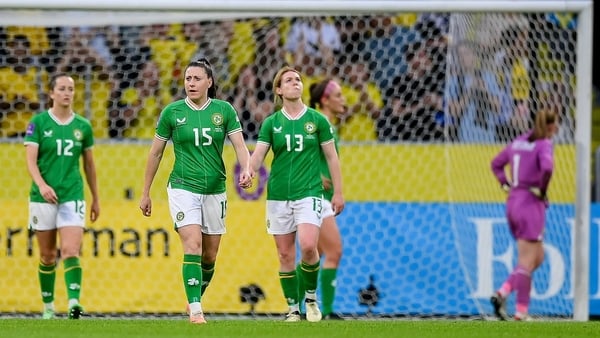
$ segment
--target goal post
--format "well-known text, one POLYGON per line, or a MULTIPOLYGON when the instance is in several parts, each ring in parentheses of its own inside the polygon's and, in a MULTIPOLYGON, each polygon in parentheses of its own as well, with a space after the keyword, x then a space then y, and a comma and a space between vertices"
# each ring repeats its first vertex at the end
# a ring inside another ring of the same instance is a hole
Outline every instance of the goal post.
POLYGON ((590 288, 589 283, 590 259, 590 233, 591 169, 591 128, 592 80, 590 71, 592 64, 592 50, 593 40, 592 36, 593 28, 593 15, 592 4, 588 3, 586 7, 581 8, 579 12, 579 25, 577 30, 579 38, 577 45, 577 86, 576 90, 577 110, 577 118, 584 123, 578 123, 575 136, 577 161, 575 218, 574 227, 574 243, 576 243, 574 250, 574 266, 575 276, 586 276, 574 279, 574 319, 580 321, 589 320, 589 294, 590 288))
MULTIPOLYGON (((440 139, 431 143, 427 140, 382 140, 375 138, 342 139, 341 153, 349 209, 340 218, 340 227, 350 224, 353 230, 344 229, 346 269, 340 276, 339 302, 350 315, 359 315, 368 306, 367 313, 414 315, 484 315, 486 311, 489 286, 498 282, 494 273, 476 275, 470 272, 488 264, 503 268, 510 265, 512 247, 507 245, 507 234, 502 232, 502 252, 486 248, 482 238, 497 238, 497 225, 503 222, 499 200, 502 196, 490 187, 489 158, 502 142, 482 143, 440 139), (429 271, 428 263, 440 270, 440 278, 449 271, 432 256, 447 254, 459 257, 451 260, 461 272, 443 281, 436 281, 429 271), (380 294, 379 310, 362 298, 356 305, 356 278, 362 283, 359 299, 370 282, 389 291, 380 294), (411 296, 391 297, 392 281, 416 286, 411 296), (402 234, 402 226, 407 226, 416 239, 426 241, 423 251, 412 250, 416 244, 402 234), (434 291, 435 287, 447 288, 449 299, 445 304, 434 291), (365 175, 375 187, 366 192, 360 182, 365 175), (461 223, 469 223, 474 232, 465 233, 461 223), (465 290, 456 291, 456 283, 468 284, 465 290), (389 159, 389 154, 398 154, 407 160, 389 159), (372 271, 381 272, 381 276, 365 278, 372 271), (373 229, 360 230, 366 224, 376 224, 373 229), (436 226, 451 234, 437 234, 436 226), (343 289, 345 281, 355 289, 343 289), (397 189, 395 185, 413 185, 397 189)), ((593 0, 491 0, 487 1, 455 0, 358 1, 354 0, 288 1, 270 0, 242 1, 128 0, 84 1, 0 0, 0 20, 2 27, 15 26, 62 27, 121 25, 181 24, 194 21, 208 22, 210 41, 202 46, 208 50, 220 48, 215 43, 237 33, 238 43, 229 47, 243 59, 266 56, 246 53, 245 37, 254 34, 268 35, 267 30, 249 32, 249 25, 239 29, 228 24, 248 18, 267 18, 275 21, 298 17, 330 16, 347 19, 355 27, 372 23, 360 21, 363 16, 406 13, 450 13, 449 26, 458 30, 449 36, 449 46, 460 40, 473 40, 478 28, 486 24, 476 15, 483 13, 568 13, 577 15, 576 41, 560 41, 575 44, 575 50, 559 50, 566 45, 552 46, 574 69, 549 68, 548 77, 562 79, 574 92, 563 104, 572 105, 574 121, 571 139, 556 146, 560 158, 570 157, 567 164, 556 164, 563 175, 550 195, 557 196, 559 206, 551 211, 551 229, 561 231, 551 239, 559 237, 571 256, 564 259, 570 267, 568 287, 555 298, 572 298, 572 305, 557 299, 558 310, 538 307, 542 316, 565 316, 585 322, 590 316, 591 160, 592 32, 593 0), (564 218, 570 218, 572 229, 564 230, 564 218)), ((177 275, 176 239, 172 236, 161 242, 169 217, 162 199, 157 212, 160 218, 141 230, 133 226, 146 221, 121 211, 125 208, 135 209, 135 200, 121 199, 123 191, 137 199, 144 154, 152 136, 152 128, 141 129, 139 125, 152 126, 156 115, 140 111, 147 121, 120 122, 131 128, 114 138, 106 128, 106 102, 95 108, 91 94, 109 92, 107 83, 81 75, 84 96, 77 108, 91 113, 98 142, 99 174, 110 183, 110 197, 107 201, 107 230, 112 222, 126 225, 106 239, 101 228, 86 234, 85 251, 93 269, 106 265, 113 266, 111 253, 101 252, 105 245, 122 253, 119 264, 131 257, 144 256, 144 246, 148 251, 142 260, 149 265, 157 261, 168 268, 165 274, 177 275), (123 173, 113 161, 115 157, 127 158, 130 171, 123 173), (168 252, 171 246, 171 255, 156 256, 159 251, 168 252)), ((246 234, 231 224, 231 235, 224 239, 223 263, 214 277, 230 291, 240 285, 228 285, 222 274, 241 275, 253 284, 251 273, 225 267, 230 261, 235 268, 245 265, 238 260, 248 245, 244 240, 246 234)), ((0 193, 0 201, 18 210, 26 210, 25 198, 27 178, 23 177, 24 163, 17 161, 7 166, 8 173, 0 182, 7 189, 0 193)), ((5 249, 9 264, 18 268, 32 262, 31 239, 14 219, 0 215, 0 240, 29 248, 14 254, 29 252, 24 259, 13 259, 5 249)), ((263 185, 251 192, 239 192, 229 182, 228 191, 238 193, 228 208, 253 220, 260 219, 264 198, 263 185)), ((215 65, 223 79, 225 90, 230 90, 232 99, 236 98, 234 73, 243 74, 244 62, 231 62, 229 54, 219 56, 215 65)), ((437 71, 445 72, 444 101, 453 96, 450 77, 463 71, 456 49, 449 48, 437 71)), ((119 305, 117 312, 127 312, 128 305, 140 312, 178 312, 161 302, 152 300, 159 291, 151 291, 143 296, 151 300, 119 305)), ((173 79, 163 83, 159 80, 153 85, 158 88, 144 103, 155 108, 177 96, 173 79)), ((181 48, 172 56, 159 56, 172 61, 173 69, 157 67, 153 71, 175 77, 194 54, 181 48)), ((267 255, 259 264, 270 268, 258 273, 274 276, 275 254, 271 246, 258 249, 258 255, 267 255)), ((0 139, 0 147, 14 158, 20 157, 19 138, 0 139)), ((500 53, 488 54, 488 50, 475 47, 474 56, 477 62, 495 62, 500 53)), ((23 309, 9 299, 0 304, 0 312, 35 311, 33 306, 23 309)), ((276 294, 267 294, 265 312, 277 312, 281 307, 276 294)), ((279 291, 274 277, 258 283, 268 292, 279 291)), ((133 88, 123 88, 122 105, 132 105, 133 88)), ((219 312, 242 312, 224 301, 216 306, 219 312)), ((136 36, 124 42, 137 54, 141 45, 136 36)), ((92 310, 111 313, 111 303, 105 302, 92 310)), ((161 176, 154 185, 159 196, 165 178, 161 176)), ((544 278, 555 276, 553 267, 544 267, 544 278)), ((360 101, 359 95, 348 89, 350 102, 360 101)), ((217 303, 217 297, 208 290, 207 303, 217 303)), ((475 102, 479 109, 490 103, 480 97, 475 102)), ((131 280, 138 278, 133 271, 126 271, 124 279, 131 280)), ((444 120, 442 137, 448 137, 448 120, 444 120)), ((562 254, 550 243, 549 256, 562 254)), ((225 150, 228 163, 235 159, 229 148, 225 150)), ((178 292, 160 297, 183 299, 178 292)), ((96 286, 110 278, 102 275, 102 280, 89 282, 96 286)), ((259 246, 273 244, 261 236, 259 246)), ((162 165, 160 171, 168 172, 169 162, 162 165)), ((346 137, 359 130, 348 127, 346 137)), ((171 284, 163 282, 163 288, 177 289, 171 284)), ((404 59, 397 70, 409 67, 404 59)), ((446 106, 444 118, 453 113, 446 106)), ((254 232, 260 232, 262 225, 254 225, 254 232)), ((344 78, 341 68, 335 77, 344 78)), ((504 81, 514 74, 504 73, 504 81)), ((228 295, 230 303, 238 297, 228 295)), ((363 35, 353 43, 361 44, 363 35)), ((381 71, 396 72, 380 66, 381 71)), ((111 295, 100 295, 105 300, 111 295)), ((352 63, 365 61, 359 58, 352 63)))
POLYGON ((296 13, 315 14, 362 14, 378 12, 525 12, 580 12, 591 9, 592 1, 586 0, 522 0, 518 1, 504 0, 493 0, 484 2, 473 0, 446 1, 442 0, 409 1, 376 0, 365 3, 359 0, 333 0, 321 1, 309 0, 301 2, 293 1, 261 0, 249 2, 237 0, 224 1, 217 4, 204 1, 200 2, 192 2, 181 0, 167 2, 160 0, 134 0, 128 1, 108 0, 101 3, 96 3, 92 1, 85 1, 75 4, 67 0, 56 1, 49 3, 39 0, 3 0, 1 4, 3 8, 38 10, 65 10, 146 11, 192 12, 197 11, 219 13, 236 13, 240 14, 255 13, 292 14, 296 13))

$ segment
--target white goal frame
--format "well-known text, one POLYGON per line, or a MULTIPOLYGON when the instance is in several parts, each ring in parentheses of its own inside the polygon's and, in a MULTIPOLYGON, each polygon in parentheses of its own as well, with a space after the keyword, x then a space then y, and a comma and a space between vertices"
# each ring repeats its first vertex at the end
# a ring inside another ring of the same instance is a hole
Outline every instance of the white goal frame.
POLYGON ((138 15, 155 18, 156 21, 165 20, 165 12, 169 12, 168 19, 172 20, 174 15, 181 19, 193 17, 197 19, 266 15, 288 16, 292 15, 355 14, 363 14, 381 12, 570 12, 578 15, 576 56, 576 130, 575 134, 576 156, 576 192, 573 237, 573 276, 579 276, 573 279, 574 306, 573 311, 575 321, 587 321, 589 317, 590 210, 591 198, 591 122, 592 68, 593 0, 486 0, 406 0, 402 1, 392 0, 300 0, 296 1, 278 0, 256 0, 252 1, 238 0, 204 1, 174 0, 105 0, 101 1, 81 0, 77 1, 69 0, 0 0, 0 21, 5 25, 22 24, 26 18, 40 17, 38 25, 46 25, 52 22, 64 25, 92 24, 102 20, 106 24, 117 24, 123 20, 131 24, 138 15), (72 17, 45 15, 49 12, 61 12, 66 10, 93 11, 95 15, 86 15, 78 16, 78 20, 71 21, 72 17))

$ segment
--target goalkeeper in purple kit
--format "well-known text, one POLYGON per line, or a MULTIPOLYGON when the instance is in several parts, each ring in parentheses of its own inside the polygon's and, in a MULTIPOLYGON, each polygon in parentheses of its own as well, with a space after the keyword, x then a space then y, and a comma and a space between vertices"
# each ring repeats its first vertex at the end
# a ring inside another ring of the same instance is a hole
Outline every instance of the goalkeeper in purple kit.
POLYGON ((558 129, 558 116, 552 111, 541 111, 536 114, 534 126, 532 130, 518 137, 505 147, 491 162, 491 169, 504 190, 508 192, 506 207, 506 216, 511 234, 517 242, 518 254, 518 260, 517 265, 499 289, 492 295, 491 300, 496 316, 501 320, 509 320, 506 310, 506 300, 512 291, 516 291, 516 310, 514 320, 531 320, 528 311, 533 272, 542 264, 544 258, 543 237, 545 222, 545 211, 548 206, 548 200, 546 194, 553 171, 553 151, 552 138, 558 129), (510 171, 510 180, 506 175, 505 168, 508 164, 510 171))

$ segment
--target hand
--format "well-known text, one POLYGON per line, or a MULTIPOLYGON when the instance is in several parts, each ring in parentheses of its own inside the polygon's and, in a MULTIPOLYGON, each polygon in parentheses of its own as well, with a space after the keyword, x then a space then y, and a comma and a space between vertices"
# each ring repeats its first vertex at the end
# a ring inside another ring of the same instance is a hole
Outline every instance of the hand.
POLYGON ((252 187, 252 181, 247 181, 249 182, 241 182, 237 185, 240 185, 238 186, 244 189, 247 189, 252 187))
POLYGON ((530 187, 529 190, 532 194, 536 196, 539 200, 543 201, 546 208, 550 207, 549 206, 549 201, 545 191, 537 187, 530 187))
POLYGON ((98 200, 93 200, 92 203, 90 211, 90 220, 92 223, 96 221, 98 218, 100 213, 100 209, 98 200))
POLYGON ((334 194, 331 201, 333 211, 334 211, 335 216, 339 215, 343 210, 345 206, 345 202, 341 194, 335 193, 334 194))
POLYGON ((511 183, 507 181, 500 181, 500 185, 501 189, 508 193, 509 193, 512 187, 511 183))
POLYGON ((151 216, 151 211, 152 207, 151 205, 151 201, 150 197, 146 196, 147 197, 142 197, 139 208, 141 209, 143 215, 147 217, 151 216))
POLYGON ((530 187, 529 190, 530 192, 536 196, 536 197, 540 199, 544 199, 546 194, 540 188, 536 187, 530 187))
POLYGON ((252 187, 252 180, 254 176, 254 173, 249 170, 243 170, 240 174, 238 184, 241 188, 246 189, 252 187))
POLYGON ((239 181, 238 186, 244 189, 246 189, 251 188, 253 184, 252 185, 252 180, 241 181, 240 179, 240 183, 239 181))
POLYGON ((39 187, 40 193, 45 200, 49 203, 56 204, 58 204, 58 199, 56 194, 52 187, 48 186, 50 185, 45 184, 45 185, 39 187))

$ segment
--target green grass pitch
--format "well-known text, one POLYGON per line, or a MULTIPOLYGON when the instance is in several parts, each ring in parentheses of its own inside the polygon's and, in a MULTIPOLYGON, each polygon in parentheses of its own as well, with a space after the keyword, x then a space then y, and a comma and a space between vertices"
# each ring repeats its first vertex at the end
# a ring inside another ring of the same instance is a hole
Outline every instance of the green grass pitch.
POLYGON ((207 318, 209 324, 193 325, 184 319, 97 319, 85 318, 78 320, 57 319, 53 320, 29 319, 0 319, 0 337, 5 338, 139 338, 165 337, 174 338, 244 337, 278 338, 285 337, 332 338, 336 337, 353 338, 389 337, 393 338, 410 337, 429 338, 438 337, 449 338, 453 337, 460 338, 502 337, 518 338, 541 337, 547 338, 570 337, 600 337, 600 322, 593 321, 589 322, 511 322, 452 320, 359 320, 310 322, 290 323, 273 320, 222 320, 207 318))

